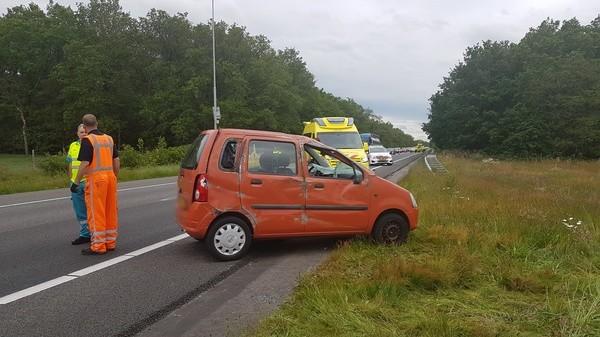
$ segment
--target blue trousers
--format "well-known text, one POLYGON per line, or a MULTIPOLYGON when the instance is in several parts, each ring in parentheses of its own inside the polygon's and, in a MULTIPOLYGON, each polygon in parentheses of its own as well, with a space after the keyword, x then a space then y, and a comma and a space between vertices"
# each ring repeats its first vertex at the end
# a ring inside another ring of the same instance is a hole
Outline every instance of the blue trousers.
POLYGON ((87 213, 85 201, 85 182, 82 180, 76 193, 71 193, 71 198, 76 217, 80 225, 80 229, 79 236, 89 238, 90 234, 88 227, 87 217, 87 213))

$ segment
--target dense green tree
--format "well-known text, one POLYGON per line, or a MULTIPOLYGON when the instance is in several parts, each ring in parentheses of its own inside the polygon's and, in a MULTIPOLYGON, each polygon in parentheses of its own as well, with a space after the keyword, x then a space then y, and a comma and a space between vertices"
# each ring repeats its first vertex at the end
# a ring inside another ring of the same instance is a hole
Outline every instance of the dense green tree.
MULTIPOLYGON (((14 7, 0 18, 0 132, 0 152, 29 152, 30 148, 45 152, 62 151, 74 137, 75 127, 84 113, 94 113, 99 117, 102 128, 114 136, 119 144, 136 145, 140 137, 151 148, 162 138, 170 145, 188 144, 201 130, 212 128, 212 31, 210 23, 192 24, 185 13, 170 15, 163 10, 151 9, 144 18, 133 18, 121 8, 118 0, 92 0, 73 9, 51 2, 45 11, 34 5, 14 7)), ((302 132, 303 122, 318 116, 353 116, 362 131, 380 133, 386 144, 396 146, 414 144, 412 138, 390 124, 375 118, 373 113, 352 100, 336 97, 316 87, 314 77, 308 70, 298 51, 294 49, 274 50, 265 36, 252 36, 241 26, 217 22, 215 32, 216 40, 218 103, 222 112, 221 127, 249 128, 298 133, 302 132)))
POLYGON ((10 9, 0 22, 0 110, 2 114, 3 134, 10 135, 3 143, 10 144, 7 149, 14 150, 14 144, 22 144, 21 148, 27 155, 31 142, 31 132, 32 120, 45 109, 44 102, 48 97, 47 86, 52 68, 61 61, 61 55, 62 41, 54 35, 55 31, 51 20, 37 5, 31 4, 27 6, 21 6, 10 9), (16 142, 14 130, 21 130, 21 142, 16 142))
POLYGON ((518 44, 487 41, 467 49, 463 61, 458 64, 440 86, 440 90, 430 98, 430 111, 429 120, 424 127, 433 143, 440 148, 465 150, 524 157, 528 156, 594 158, 600 158, 600 16, 589 25, 583 26, 575 19, 562 22, 547 19, 536 28, 531 29, 518 44))

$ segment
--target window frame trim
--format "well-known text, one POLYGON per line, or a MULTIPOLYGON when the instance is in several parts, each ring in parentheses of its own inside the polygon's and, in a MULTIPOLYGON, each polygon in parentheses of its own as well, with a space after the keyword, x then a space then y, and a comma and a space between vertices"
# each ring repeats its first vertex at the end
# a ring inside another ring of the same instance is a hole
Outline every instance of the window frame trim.
POLYGON ((223 142, 223 146, 221 148, 221 152, 219 158, 218 166, 221 171, 226 172, 237 172, 240 170, 238 169, 239 163, 238 157, 239 151, 239 147, 241 143, 242 139, 233 137, 229 138, 228 138, 223 142), (235 141, 236 143, 236 152, 234 157, 234 161, 233 168, 231 169, 224 168, 222 165, 222 162, 224 154, 227 144, 231 142, 231 141, 235 141))
POLYGON ((298 177, 300 173, 298 162, 298 150, 296 142, 289 140, 278 140, 259 138, 249 138, 247 141, 247 154, 244 155, 245 167, 245 171, 250 174, 267 175, 271 176, 292 177, 298 177), (296 171, 293 175, 280 173, 260 172, 255 172, 250 170, 249 165, 249 156, 251 152, 250 147, 253 141, 290 144, 294 147, 294 153, 295 171, 296 171))

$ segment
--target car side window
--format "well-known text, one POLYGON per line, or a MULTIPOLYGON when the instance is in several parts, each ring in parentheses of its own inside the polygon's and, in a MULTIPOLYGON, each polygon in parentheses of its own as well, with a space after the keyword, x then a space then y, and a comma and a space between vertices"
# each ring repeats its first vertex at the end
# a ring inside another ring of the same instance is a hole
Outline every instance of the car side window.
POLYGON ((304 150, 309 175, 315 177, 319 177, 339 179, 353 179, 358 175, 362 180, 362 171, 349 164, 342 161, 340 155, 330 150, 314 147, 306 144, 304 150))
POLYGON ((249 142, 248 159, 248 171, 254 173, 259 173, 281 175, 293 176, 297 175, 296 151, 295 144, 286 142, 266 141, 258 140, 254 140, 249 142))
POLYGON ((235 167, 236 149, 237 149, 238 139, 227 140, 223 148, 220 161, 220 169, 227 171, 234 171, 235 167))

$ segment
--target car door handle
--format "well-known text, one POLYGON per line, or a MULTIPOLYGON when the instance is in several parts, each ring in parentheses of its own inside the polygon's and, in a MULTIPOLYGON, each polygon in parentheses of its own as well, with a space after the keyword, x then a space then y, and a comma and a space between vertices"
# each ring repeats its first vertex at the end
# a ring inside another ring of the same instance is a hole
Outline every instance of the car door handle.
POLYGON ((323 183, 315 183, 314 186, 315 189, 324 189, 324 187, 325 187, 323 183))
POLYGON ((258 179, 251 179, 251 184, 254 185, 262 185, 262 180, 258 179))

